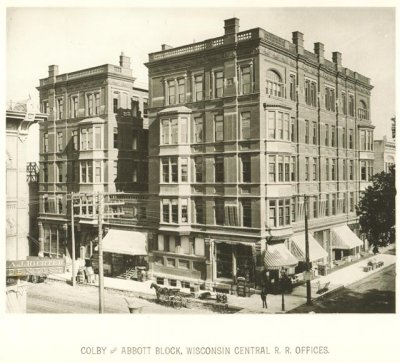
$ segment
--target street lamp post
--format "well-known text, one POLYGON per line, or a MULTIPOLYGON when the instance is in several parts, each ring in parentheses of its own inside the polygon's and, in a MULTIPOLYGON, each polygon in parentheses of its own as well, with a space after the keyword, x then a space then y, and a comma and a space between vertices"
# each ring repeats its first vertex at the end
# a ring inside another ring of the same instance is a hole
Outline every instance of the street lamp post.
POLYGON ((281 274, 281 281, 282 299, 281 303, 282 305, 282 311, 285 311, 285 301, 284 297, 285 293, 285 278, 286 272, 285 268, 282 268, 280 272, 281 274))

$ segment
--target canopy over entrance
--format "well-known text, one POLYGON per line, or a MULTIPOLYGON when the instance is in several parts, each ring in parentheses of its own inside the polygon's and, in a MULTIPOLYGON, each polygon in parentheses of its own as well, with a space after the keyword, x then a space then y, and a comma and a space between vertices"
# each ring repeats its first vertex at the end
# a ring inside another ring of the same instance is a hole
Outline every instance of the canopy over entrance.
POLYGON ((128 255, 147 255, 146 240, 147 242, 147 234, 142 232, 121 230, 117 229, 110 229, 107 234, 103 239, 103 251, 113 253, 128 255))
POLYGON ((272 245, 268 245, 266 250, 264 259, 265 267, 270 270, 276 270, 285 267, 292 267, 297 265, 298 261, 290 252, 283 243, 272 245))
POLYGON ((343 225, 343 226, 332 228, 333 241, 332 246, 333 248, 340 249, 352 249, 363 245, 363 241, 359 239, 355 233, 353 233, 347 225, 343 225))
MULTIPOLYGON (((295 257, 304 262, 306 258, 305 238, 305 234, 298 234, 300 235, 295 235, 291 237, 292 243, 292 251, 295 257)), ((311 262, 328 257, 328 253, 324 249, 314 238, 311 234, 308 234, 309 246, 309 257, 311 262)))

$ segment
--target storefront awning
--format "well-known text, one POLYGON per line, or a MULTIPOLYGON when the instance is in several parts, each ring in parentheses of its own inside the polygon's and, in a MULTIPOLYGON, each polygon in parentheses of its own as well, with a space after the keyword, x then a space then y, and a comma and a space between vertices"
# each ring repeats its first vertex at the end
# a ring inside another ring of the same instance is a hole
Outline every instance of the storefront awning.
POLYGON ((283 243, 272 245, 268 245, 266 250, 264 259, 265 267, 270 270, 274 270, 279 269, 283 267, 290 267, 294 266, 298 264, 298 260, 293 256, 283 243))
POLYGON ((332 247, 338 249, 352 249, 356 247, 361 246, 363 245, 363 241, 358 238, 355 233, 353 233, 347 225, 346 225, 338 227, 332 228, 332 234, 333 238, 332 243, 332 247))
POLYGON ((128 255, 147 255, 147 251, 146 246, 147 237, 145 233, 134 231, 130 231, 115 229, 110 229, 107 234, 103 239, 103 251, 113 253, 128 255))
MULTIPOLYGON (((291 237, 292 243, 291 250, 295 257, 302 261, 305 261, 306 252, 305 243, 305 234, 298 234, 300 235, 295 235, 291 237)), ((314 238, 311 234, 308 234, 309 238, 308 237, 309 243, 309 257, 311 262, 324 258, 328 257, 328 253, 314 238)))

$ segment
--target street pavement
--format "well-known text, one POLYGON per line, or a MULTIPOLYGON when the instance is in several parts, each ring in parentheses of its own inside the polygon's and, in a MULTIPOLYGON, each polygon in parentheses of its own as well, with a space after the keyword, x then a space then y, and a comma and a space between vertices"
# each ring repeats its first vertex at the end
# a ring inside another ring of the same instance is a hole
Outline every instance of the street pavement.
MULTIPOLYGON (((396 255, 382 253, 395 247, 390 245, 387 249, 381 249, 381 253, 364 259, 332 272, 325 276, 321 276, 311 281, 311 285, 312 299, 318 299, 329 294, 370 276, 387 267, 396 263, 396 255), (364 268, 369 261, 381 261, 385 264, 381 267, 365 273, 364 268), (322 294, 317 294, 317 291, 329 283, 328 291, 322 294)), ((228 302, 229 306, 241 309, 239 313, 284 313, 305 304, 306 300, 306 288, 304 284, 294 288, 292 294, 285 294, 284 299, 284 311, 282 308, 282 295, 268 295, 267 298, 268 309, 262 308, 262 302, 259 294, 255 294, 249 297, 241 297, 232 295, 228 295, 228 302)), ((150 288, 152 281, 142 282, 104 277, 104 285, 106 289, 128 292, 132 296, 148 299, 153 299, 156 297, 155 290, 150 288)), ((59 275, 52 275, 48 278, 67 281, 71 280, 71 273, 59 275)), ((180 311, 171 311, 174 313, 180 313, 180 311)))

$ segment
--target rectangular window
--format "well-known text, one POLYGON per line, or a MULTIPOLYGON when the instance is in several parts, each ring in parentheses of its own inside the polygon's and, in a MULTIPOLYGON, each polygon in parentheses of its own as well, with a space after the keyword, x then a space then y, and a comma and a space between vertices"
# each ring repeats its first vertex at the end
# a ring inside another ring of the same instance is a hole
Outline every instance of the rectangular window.
POLYGON ((172 223, 178 223, 179 219, 178 212, 178 200, 172 200, 171 205, 171 211, 172 223))
POLYGON ((58 213, 61 214, 63 213, 63 201, 62 197, 58 197, 57 199, 58 203, 58 213))
POLYGON ((310 92, 311 104, 312 106, 316 107, 317 103, 317 87, 315 82, 311 82, 310 92))
POLYGON ((202 182, 203 180, 203 158, 201 157, 195 157, 195 178, 196 182, 202 182))
POLYGON ((224 80, 224 76, 222 71, 218 71, 214 73, 215 81, 214 97, 217 98, 219 98, 223 96, 223 90, 224 80))
POLYGON ((101 94, 97 93, 95 95, 95 115, 100 115, 100 95, 101 94))
POLYGON ((277 122, 278 130, 278 139, 282 140, 283 138, 284 133, 283 132, 283 114, 282 112, 278 112, 277 122))
POLYGON ((162 166, 162 181, 165 183, 169 183, 169 160, 168 158, 164 158, 161 160, 162 166))
POLYGON ((336 215, 336 194, 332 194, 331 203, 332 201, 331 211, 333 212, 330 214, 335 215, 336 215))
POLYGON ((62 183, 63 181, 63 164, 61 163, 56 163, 56 167, 57 173, 58 182, 62 183))
POLYGON ((366 150, 366 130, 360 130, 360 150, 366 150))
POLYGON ((63 150, 63 132, 57 132, 57 151, 59 151, 59 152, 63 150))
POLYGON ((268 170, 269 176, 269 182, 276 182, 276 156, 274 155, 270 155, 269 158, 268 170))
POLYGON ((283 200, 279 200, 278 203, 278 216, 279 226, 283 226, 284 224, 284 202, 283 200))
POLYGON ((239 225, 238 212, 238 208, 236 202, 232 202, 226 201, 224 205, 224 216, 225 220, 224 221, 224 225, 234 226, 238 226, 239 225))
POLYGON ((92 150, 93 148, 93 130, 91 127, 87 129, 87 148, 88 150, 92 150))
POLYGON ((87 181, 87 162, 83 161, 82 163, 81 161, 81 183, 86 183, 87 181))
POLYGON ((317 180, 317 158, 313 158, 312 171, 312 180, 315 181, 317 180))
POLYGON ((332 179, 330 180, 336 180, 336 161, 337 161, 336 159, 332 159, 331 171, 332 179))
POLYGON ((101 127, 94 127, 95 135, 94 134, 95 140, 95 149, 101 149, 102 140, 101 139, 101 127))
POLYGON ((307 105, 311 105, 311 85, 309 80, 305 80, 305 101, 307 105))
POLYGON ((289 80, 289 92, 290 100, 295 101, 296 101, 296 76, 292 74, 291 73, 289 80))
POLYGON ((362 161, 360 162, 361 174, 361 179, 362 181, 366 181, 367 179, 367 168, 366 161, 362 161))
POLYGON ((170 158, 171 176, 171 182, 176 183, 178 182, 178 159, 175 157, 171 158, 170 158))
POLYGON ((305 157, 305 181, 309 181, 309 157, 305 157))
POLYGON ((221 115, 216 115, 214 116, 215 130, 215 141, 223 141, 224 137, 224 131, 223 126, 224 128, 223 121, 223 116, 221 115))
POLYGON ((77 96, 73 96, 72 98, 71 96, 71 117, 74 118, 78 117, 78 98, 77 96))
MULTIPOLYGON (((101 183, 102 180, 101 175, 101 161, 95 161, 95 182, 97 183, 101 183)), ((135 166, 134 167, 135 169, 135 166)))
POLYGON ((330 201, 330 196, 328 195, 326 195, 325 211, 325 216, 329 216, 330 214, 330 205, 329 207, 330 201))
POLYGON ((135 134, 133 135, 132 136, 132 150, 137 150, 138 146, 138 138, 136 134, 135 134))
POLYGON ((180 78, 179 80, 178 78, 178 103, 184 103, 185 101, 185 80, 184 78, 180 78))
POLYGON ((249 139, 250 137, 250 112, 242 112, 241 115, 241 135, 242 139, 249 139))
POLYGON ((346 145, 346 132, 345 128, 343 128, 342 137, 342 147, 344 148, 348 147, 346 145))
POLYGON ((285 201, 284 214, 284 223, 285 225, 289 225, 291 220, 290 211, 290 199, 286 199, 285 201))
POLYGON ((317 124, 314 120, 312 123, 312 143, 313 145, 317 145, 317 124))
POLYGON ((336 147, 336 128, 333 124, 331 127, 331 145, 332 147, 336 147))
POLYGON ((46 154, 49 150, 49 141, 48 134, 47 132, 43 134, 43 150, 46 154))
POLYGON ((72 131, 73 147, 73 151, 78 151, 78 132, 79 131, 75 130, 73 131, 72 131))
POLYGON ((144 118, 148 118, 148 100, 146 99, 144 100, 143 101, 143 116, 144 118))
POLYGON ((252 225, 252 216, 251 199, 243 199, 242 202, 242 225, 245 227, 251 227, 252 225))
POLYGON ((165 223, 169 223, 170 221, 169 205, 169 201, 167 200, 163 200, 162 209, 163 222, 165 223))
POLYGON ((346 159, 343 159, 342 164, 342 180, 346 180, 346 174, 347 168, 346 159))
POLYGON ((329 160, 330 159, 326 158, 326 181, 329 181, 330 171, 329 160))
POLYGON ((186 144, 188 141, 188 120, 186 117, 180 119, 180 142, 184 144, 186 144))
POLYGON ((218 198, 216 199, 215 200, 215 223, 218 225, 223 225, 224 223, 224 203, 223 199, 218 198))
POLYGON ((289 114, 284 113, 284 140, 290 140, 289 134, 290 132, 289 127, 289 114))
POLYGON ((269 203, 269 227, 276 227, 276 201, 274 200, 270 200, 269 203))
POLYGON ((169 120, 162 120, 161 127, 162 128, 161 133, 161 144, 166 145, 170 143, 169 132, 169 120))
POLYGON ((330 146, 329 143, 329 125, 327 124, 325 124, 325 146, 330 146))
POLYGON ((355 113, 355 108, 354 95, 350 94, 349 93, 348 102, 348 112, 350 116, 354 117, 355 113))
POLYGON ((195 84, 194 85, 194 90, 195 96, 194 100, 197 101, 202 101, 203 99, 203 76, 201 75, 196 75, 194 79, 195 84))
POLYGON ((48 181, 48 167, 47 163, 43 163, 43 182, 47 183, 48 181))
POLYGON ((290 160, 289 156, 285 156, 284 159, 284 178, 285 182, 290 182, 290 167, 289 160, 290 160))
POLYGON ((118 147, 118 128, 116 127, 114 127, 113 132, 113 148, 117 149, 118 147))
POLYGON ((139 99, 136 97, 132 97, 131 102, 131 111, 132 117, 138 117, 139 111, 139 99))
POLYGON ((296 181, 296 158, 297 157, 293 156, 291 158, 291 180, 292 182, 296 181))
POLYGON ((292 197, 294 198, 291 198, 291 221, 294 222, 296 221, 296 198, 292 197))
POLYGON ((278 180, 279 182, 283 182, 284 180, 284 173, 283 156, 278 156, 278 180))
POLYGON ((57 100, 58 116, 58 118, 59 120, 63 118, 63 112, 64 114, 63 105, 63 100, 64 99, 60 98, 58 99, 57 100))
POLYGON ((49 108, 48 101, 43 101, 42 106, 42 113, 47 114, 49 110, 49 108))
POLYGON ((181 182, 187 182, 188 180, 188 159, 186 158, 182 158, 181 161, 181 182))
POLYGON ((242 67, 240 68, 241 74, 241 94, 247 94, 251 93, 251 73, 250 66, 245 66, 247 67, 242 67))
POLYGON ((319 198, 316 197, 312 198, 313 212, 313 216, 314 218, 318 218, 318 199, 319 198))
POLYGON ((354 212, 355 201, 354 200, 354 192, 350 192, 349 195, 350 193, 350 199, 349 204, 350 212, 354 212))
POLYGON ((305 144, 309 144, 310 136, 309 121, 307 120, 305 120, 305 135, 304 133, 305 137, 304 140, 305 144))
POLYGON ((292 117, 290 123, 290 141, 294 142, 296 140, 295 133, 295 119, 296 118, 292 117))
POLYGON ((342 113, 345 114, 346 114, 346 94, 347 93, 343 92, 341 94, 341 99, 342 113))
POLYGON ((246 183, 250 183, 251 181, 251 157, 248 155, 244 155, 241 157, 242 165, 242 182, 246 183))
POLYGON ((49 199, 46 195, 45 197, 44 195, 43 200, 44 213, 49 213, 49 199))
POLYGON ((202 200, 200 199, 196 199, 195 202, 196 224, 203 224, 204 222, 204 205, 202 200))
POLYGON ((181 222, 183 223, 187 223, 188 221, 188 200, 186 199, 181 199, 181 222))
POLYGON ((113 181, 115 182, 117 180, 118 170, 118 161, 114 160, 116 161, 113 161, 113 181))
POLYGON ((170 135, 171 144, 178 144, 178 119, 172 119, 170 124, 170 128, 171 136, 170 135))
POLYGON ((87 130, 88 129, 84 128, 82 129, 81 130, 81 135, 80 139, 81 145, 80 150, 87 150, 87 130))
POLYGON ((88 179, 88 182, 91 183, 93 182, 93 167, 92 162, 87 162, 88 179))
POLYGON ((349 129, 349 149, 353 149, 353 129, 349 129))
POLYGON ((268 111, 268 138, 271 139, 275 139, 276 137, 276 113, 273 111, 268 111))
POLYGON ((215 159, 215 182, 224 182, 224 160, 223 156, 216 156, 215 159))
POLYGON ((194 142, 197 143, 203 142, 203 119, 200 117, 194 119, 194 142))
POLYGON ((354 180, 354 160, 349 160, 349 180, 354 180))
POLYGON ((175 104, 175 80, 171 80, 167 82, 168 90, 168 104, 175 104))
POLYGON ((87 114, 89 115, 87 116, 92 116, 93 114, 94 109, 94 105, 93 94, 89 94, 90 95, 87 95, 88 110, 87 114))
POLYGON ((119 94, 118 92, 114 92, 113 95, 113 111, 114 113, 118 113, 119 103, 119 94))

